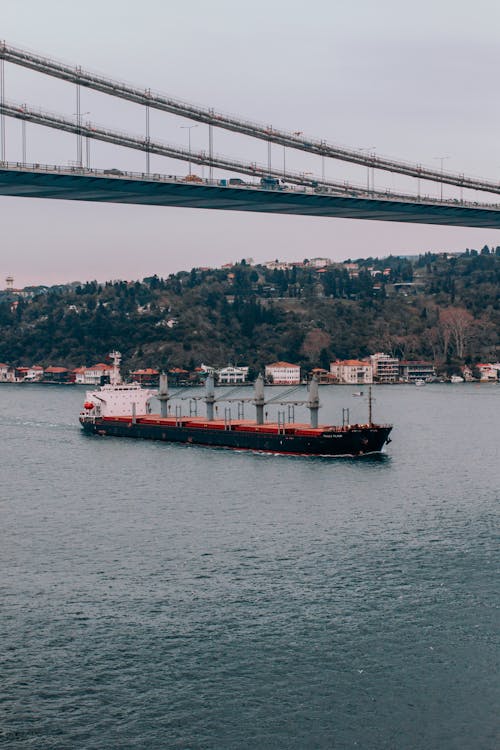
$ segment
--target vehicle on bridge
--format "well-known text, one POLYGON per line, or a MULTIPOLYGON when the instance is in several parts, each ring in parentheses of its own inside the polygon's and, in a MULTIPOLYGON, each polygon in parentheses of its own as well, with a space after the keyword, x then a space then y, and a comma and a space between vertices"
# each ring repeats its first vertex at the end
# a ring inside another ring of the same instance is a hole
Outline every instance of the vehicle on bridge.
POLYGON ((285 183, 285 181, 274 177, 270 175, 266 175, 260 178, 260 183, 261 187, 265 189, 285 190, 289 187, 285 183))

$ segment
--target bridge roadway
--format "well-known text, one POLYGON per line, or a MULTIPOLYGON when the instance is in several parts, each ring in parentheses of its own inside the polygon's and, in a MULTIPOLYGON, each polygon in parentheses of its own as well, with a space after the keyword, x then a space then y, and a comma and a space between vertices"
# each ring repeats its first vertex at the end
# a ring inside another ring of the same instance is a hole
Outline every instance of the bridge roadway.
POLYGON ((313 188, 290 186, 286 189, 264 189, 257 185, 223 185, 220 181, 188 182, 183 178, 120 172, 116 170, 90 170, 77 167, 50 167, 38 165, 32 168, 17 164, 4 164, 0 165, 0 196, 8 196, 194 208, 357 219, 500 229, 500 205, 461 203, 457 201, 442 202, 427 198, 409 200, 393 197, 372 197, 368 194, 348 196, 329 193, 316 193, 313 188))

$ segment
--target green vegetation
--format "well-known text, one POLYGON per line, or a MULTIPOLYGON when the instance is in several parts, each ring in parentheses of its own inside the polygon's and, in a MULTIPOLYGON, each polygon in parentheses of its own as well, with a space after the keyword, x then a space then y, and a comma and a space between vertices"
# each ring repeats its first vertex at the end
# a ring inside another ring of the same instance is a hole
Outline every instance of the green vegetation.
POLYGON ((464 362, 497 361, 500 357, 500 248, 480 250, 466 250, 462 255, 427 254, 413 258, 364 259, 319 269, 306 265, 278 271, 242 263, 223 269, 195 269, 161 279, 155 276, 136 282, 107 282, 33 289, 26 298, 4 292, 0 297, 0 360, 13 364, 59 364, 72 367, 101 360, 115 347, 123 352, 125 367, 193 367, 203 362, 215 365, 245 363, 255 370, 276 359, 286 359, 306 367, 326 366, 335 358, 362 357, 381 350, 404 359, 431 359, 450 373, 464 362))

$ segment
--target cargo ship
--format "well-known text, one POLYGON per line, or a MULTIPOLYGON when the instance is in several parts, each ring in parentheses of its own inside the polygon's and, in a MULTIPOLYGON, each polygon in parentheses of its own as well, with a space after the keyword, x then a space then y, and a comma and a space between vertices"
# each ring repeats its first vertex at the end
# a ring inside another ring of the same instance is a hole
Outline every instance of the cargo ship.
POLYGON ((304 401, 277 401, 275 397, 266 402, 262 374, 256 379, 253 398, 215 398, 214 378, 207 378, 203 400, 206 406, 206 416, 182 416, 180 405, 176 405, 173 414, 170 402, 179 397, 169 394, 167 376, 161 374, 159 391, 145 389, 136 383, 122 383, 119 371, 120 354, 112 352, 113 370, 110 383, 88 392, 80 416, 80 423, 85 432, 101 436, 140 438, 179 443, 283 454, 326 456, 358 456, 381 452, 390 441, 391 424, 375 424, 372 420, 372 404, 370 391, 368 421, 364 424, 349 424, 348 409, 343 409, 343 425, 318 424, 319 400, 318 383, 315 377, 309 384, 308 399, 304 401), (290 406, 288 415, 293 414, 295 405, 305 405, 310 413, 310 423, 298 423, 285 418, 285 411, 279 412, 277 421, 266 421, 265 405, 271 403, 290 406), (217 418, 217 401, 237 401, 242 408, 238 410, 242 415, 244 402, 252 402, 256 411, 256 419, 232 418, 230 408, 225 407, 224 418, 217 418), (152 399, 160 401, 160 413, 152 413, 152 399))

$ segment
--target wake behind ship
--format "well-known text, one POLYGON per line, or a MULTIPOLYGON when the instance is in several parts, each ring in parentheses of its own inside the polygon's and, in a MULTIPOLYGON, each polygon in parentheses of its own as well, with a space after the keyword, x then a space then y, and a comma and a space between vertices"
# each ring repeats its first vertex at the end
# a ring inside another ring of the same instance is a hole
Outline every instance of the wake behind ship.
POLYGON ((173 397, 169 395, 166 375, 161 374, 159 391, 146 390, 136 383, 122 384, 119 372, 120 354, 112 352, 114 365, 111 383, 88 393, 79 418, 84 431, 102 436, 140 438, 182 443, 275 453, 326 456, 358 456, 380 452, 390 440, 391 424, 373 424, 371 416, 371 397, 368 422, 364 424, 344 424, 340 426, 318 424, 319 400, 317 379, 313 378, 309 386, 309 398, 305 401, 272 401, 281 405, 289 403, 306 405, 310 413, 310 424, 286 421, 284 412, 278 416, 278 422, 265 422, 265 404, 264 384, 261 374, 257 379, 253 398, 216 399, 213 378, 207 377, 205 392, 206 416, 182 416, 180 406, 175 406, 175 413, 171 415, 169 402, 173 397), (225 401, 252 402, 256 410, 256 420, 233 419, 226 407, 224 419, 214 418, 214 406, 217 400, 225 401), (160 414, 152 414, 151 402, 154 397, 160 401, 160 414))

